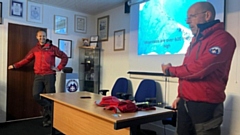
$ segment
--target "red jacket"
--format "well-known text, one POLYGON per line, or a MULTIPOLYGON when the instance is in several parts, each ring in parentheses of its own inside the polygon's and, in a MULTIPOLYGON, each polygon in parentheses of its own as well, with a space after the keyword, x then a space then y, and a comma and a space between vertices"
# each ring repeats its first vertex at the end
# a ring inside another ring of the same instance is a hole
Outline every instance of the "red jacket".
POLYGON ((216 20, 207 24, 203 25, 198 25, 200 29, 198 36, 193 38, 191 43, 186 54, 182 66, 170 67, 169 69, 170 75, 179 78, 178 97, 184 98, 185 100, 194 101, 206 102, 211 103, 222 103, 225 99, 225 89, 227 82, 232 59, 236 45, 235 39, 228 33, 224 29, 224 24, 216 20))
POLYGON ((62 68, 64 68, 68 61, 68 58, 66 54, 58 49, 59 48, 55 46, 50 44, 46 44, 43 46, 41 46, 38 42, 37 45, 29 51, 29 52, 25 57, 24 59, 14 64, 14 68, 19 68, 27 64, 33 60, 35 59, 34 66, 34 72, 35 74, 44 75, 51 74, 55 74, 55 71, 51 69, 51 67, 55 67, 55 57, 57 57, 61 59, 61 61, 59 65, 56 67, 60 70, 62 70, 62 68))

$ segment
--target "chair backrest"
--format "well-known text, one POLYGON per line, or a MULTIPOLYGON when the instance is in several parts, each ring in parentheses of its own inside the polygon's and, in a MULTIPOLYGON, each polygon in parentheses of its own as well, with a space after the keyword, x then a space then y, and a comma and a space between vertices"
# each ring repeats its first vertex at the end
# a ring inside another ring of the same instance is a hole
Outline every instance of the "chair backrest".
POLYGON ((156 82, 153 80, 149 79, 145 79, 141 81, 137 89, 136 93, 134 97, 134 100, 137 102, 145 102, 146 100, 146 98, 156 98, 156 82))
POLYGON ((115 83, 113 87, 111 92, 111 96, 116 96, 117 98, 117 93, 127 93, 128 91, 128 79, 124 78, 118 78, 115 83))

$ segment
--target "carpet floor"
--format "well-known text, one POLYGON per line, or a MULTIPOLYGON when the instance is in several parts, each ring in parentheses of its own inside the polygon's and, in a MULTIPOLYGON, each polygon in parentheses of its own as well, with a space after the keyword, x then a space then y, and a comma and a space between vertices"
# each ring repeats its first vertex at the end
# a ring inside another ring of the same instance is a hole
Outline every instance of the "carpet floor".
POLYGON ((10 122, 0 123, 0 135, 50 135, 51 131, 51 128, 49 127, 43 127, 42 124, 43 118, 36 118, 32 119, 25 120, 10 122))

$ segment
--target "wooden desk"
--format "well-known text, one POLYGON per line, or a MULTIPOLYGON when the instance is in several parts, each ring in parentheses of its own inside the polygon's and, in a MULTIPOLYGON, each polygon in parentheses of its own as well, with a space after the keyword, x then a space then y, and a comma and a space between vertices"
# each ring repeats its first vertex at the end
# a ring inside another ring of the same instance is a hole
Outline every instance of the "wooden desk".
POLYGON ((161 108, 157 108, 156 110, 144 111, 139 111, 135 113, 123 113, 118 116, 114 115, 112 111, 107 110, 103 110, 103 108, 95 105, 95 100, 101 100, 102 96, 100 95, 88 92, 76 92, 72 93, 63 93, 45 94, 41 94, 42 97, 49 99, 53 101, 53 117, 52 134, 54 134, 56 129, 67 135, 136 135, 137 127, 141 124, 152 122, 164 119, 172 116, 172 111, 161 108), (88 99, 79 98, 82 96, 92 96, 88 99))

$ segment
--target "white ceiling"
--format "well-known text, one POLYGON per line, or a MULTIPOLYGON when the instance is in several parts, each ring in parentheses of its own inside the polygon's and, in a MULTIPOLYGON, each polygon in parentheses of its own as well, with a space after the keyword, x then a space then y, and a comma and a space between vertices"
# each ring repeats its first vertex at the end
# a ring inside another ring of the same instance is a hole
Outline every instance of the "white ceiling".
POLYGON ((102 12, 109 10, 124 4, 126 0, 27 0, 30 1, 42 4, 49 5, 66 9, 70 10, 84 13, 88 14, 95 15, 102 12))

